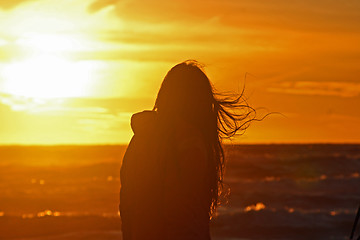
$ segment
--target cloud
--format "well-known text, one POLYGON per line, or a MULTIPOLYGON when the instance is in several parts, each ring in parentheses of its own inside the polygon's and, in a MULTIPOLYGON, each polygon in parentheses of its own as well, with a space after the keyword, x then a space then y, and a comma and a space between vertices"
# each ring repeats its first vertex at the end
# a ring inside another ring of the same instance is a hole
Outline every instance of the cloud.
POLYGON ((76 116, 88 118, 92 118, 105 119, 109 116, 119 116, 129 112, 135 112, 143 108, 151 108, 152 99, 142 98, 64 98, 56 98, 50 99, 26 97, 0 93, 0 104, 7 106, 14 112, 23 112, 35 115, 53 115, 62 116, 60 115, 76 116))
POLYGON ((267 92, 284 93, 288 94, 307 95, 315 95, 327 96, 350 97, 355 97, 360 95, 360 83, 354 82, 325 82, 303 81, 298 81, 296 82, 282 82, 274 86, 267 88, 267 92))
POLYGON ((242 28, 271 29, 281 29, 293 32, 307 30, 326 32, 331 31, 354 31, 359 32, 359 23, 358 21, 360 5, 359 1, 349 1, 345 3, 340 1, 320 0, 315 2, 310 0, 304 1, 297 0, 291 1, 282 0, 266 1, 238 1, 228 0, 220 1, 210 0, 205 3, 201 0, 184 1, 178 0, 171 1, 165 0, 156 0, 152 1, 144 0, 99 0, 92 2, 89 6, 89 12, 94 13, 106 7, 111 6, 115 7, 113 12, 120 18, 130 21, 137 21, 145 23, 182 22, 191 25, 195 25, 204 20, 218 17, 223 25, 234 26, 242 28))
POLYGON ((175 1, 159 0, 150 1, 144 0, 109 0, 107 1, 93 1, 89 8, 93 14, 108 6, 113 6, 109 14, 115 14, 120 20, 118 27, 108 31, 99 32, 97 36, 99 40, 108 44, 124 44, 118 49, 114 48, 108 51, 86 52, 78 53, 83 57, 94 58, 98 57, 105 60, 124 59, 150 61, 156 61, 161 55, 161 60, 174 62, 187 56, 199 58, 213 56, 221 56, 226 59, 235 58, 237 62, 241 59, 255 58, 258 63, 261 58, 269 56, 275 57, 281 51, 288 60, 290 55, 297 57, 302 53, 306 59, 311 54, 316 57, 315 52, 324 55, 335 51, 343 53, 352 52, 359 47, 355 44, 360 40, 358 35, 359 29, 358 14, 356 10, 360 8, 360 2, 352 2, 347 4, 326 0, 320 0, 315 3, 308 1, 293 1, 275 0, 275 2, 259 1, 208 1, 204 4, 201 0, 187 1, 173 0, 175 1))
POLYGON ((120 1, 117 0, 95 0, 97 1, 93 1, 88 7, 88 11, 91 13, 95 13, 102 10, 103 9, 109 6, 111 6, 120 1))
POLYGON ((10 10, 16 7, 21 4, 26 3, 24 2, 36 1, 34 0, 0 0, 0 8, 1 8, 5 10, 10 10))
MULTIPOLYGON (((28 122, 26 127, 35 126, 31 129, 39 129, 39 123, 46 121, 48 125, 50 123, 45 119, 50 119, 61 128, 73 134, 77 133, 80 136, 86 134, 99 137, 99 141, 103 141, 104 136, 113 136, 122 132, 130 132, 130 125, 129 123, 132 113, 139 111, 138 108, 142 108, 149 102, 148 99, 114 99, 78 98, 64 99, 60 98, 56 99, 40 99, 16 96, 0 93, 0 106, 2 114, 7 116, 8 123, 20 121, 20 118, 28 122), (9 109, 6 110, 5 106, 9 109)), ((52 129, 50 125, 32 133, 34 136, 45 133, 45 131, 56 133, 57 129, 52 129)), ((1 127, 6 128, 6 124, 1 127)), ((96 142, 96 139, 91 140, 96 142)), ((2 140, 0 135, 0 142, 2 140)))

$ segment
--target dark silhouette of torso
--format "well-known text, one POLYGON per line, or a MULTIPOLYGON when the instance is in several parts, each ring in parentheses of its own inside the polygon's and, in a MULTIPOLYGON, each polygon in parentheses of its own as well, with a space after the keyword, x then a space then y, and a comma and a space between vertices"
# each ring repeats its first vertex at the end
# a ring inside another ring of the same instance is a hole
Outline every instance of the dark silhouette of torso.
POLYGON ((168 119, 161 119, 158 113, 151 111, 145 111, 132 116, 133 137, 124 156, 121 171, 120 211, 122 222, 123 240, 143 240, 148 239, 165 240, 189 239, 210 240, 209 227, 209 210, 211 202, 209 180, 209 165, 207 149, 200 133, 192 126, 183 121, 172 121, 168 119))

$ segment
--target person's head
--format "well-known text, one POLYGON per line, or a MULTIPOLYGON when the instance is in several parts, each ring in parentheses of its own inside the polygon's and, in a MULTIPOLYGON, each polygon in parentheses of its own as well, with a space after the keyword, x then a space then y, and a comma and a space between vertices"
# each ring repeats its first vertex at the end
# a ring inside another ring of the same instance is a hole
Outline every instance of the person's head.
POLYGON ((168 72, 163 81, 157 96, 153 110, 157 111, 160 115, 172 122, 176 123, 180 119, 189 123, 200 130, 208 147, 211 175, 211 207, 209 214, 213 214, 218 204, 218 199, 222 192, 223 186, 224 154, 221 143, 222 139, 231 137, 239 131, 245 130, 248 126, 250 121, 255 120, 255 110, 247 105, 242 93, 240 94, 220 94, 216 93, 210 81, 202 69, 201 65, 197 61, 189 60, 176 65, 168 72))
POLYGON ((195 61, 185 61, 175 66, 168 72, 163 81, 156 100, 154 108, 155 110, 163 115, 171 117, 174 120, 181 119, 196 125, 204 124, 204 120, 208 120, 213 117, 213 106, 215 101, 211 84, 208 78, 202 70, 199 64, 195 61))

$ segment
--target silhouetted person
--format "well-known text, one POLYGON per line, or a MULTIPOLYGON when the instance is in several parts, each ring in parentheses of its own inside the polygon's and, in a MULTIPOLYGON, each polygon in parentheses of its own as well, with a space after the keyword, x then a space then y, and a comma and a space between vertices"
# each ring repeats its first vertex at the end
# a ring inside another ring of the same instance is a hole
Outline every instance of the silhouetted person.
POLYGON ((221 138, 233 136, 238 130, 245 129, 253 109, 242 102, 242 94, 235 99, 230 96, 216 95, 209 80, 196 61, 186 61, 175 66, 167 74, 160 88, 153 110, 141 112, 133 115, 131 121, 131 125, 134 135, 126 151, 121 169, 120 211, 122 222, 123 240, 144 240, 148 239, 161 240, 210 240, 209 222, 217 206, 223 183, 224 156, 221 142, 221 138), (240 114, 234 114, 233 109, 244 111, 240 114))

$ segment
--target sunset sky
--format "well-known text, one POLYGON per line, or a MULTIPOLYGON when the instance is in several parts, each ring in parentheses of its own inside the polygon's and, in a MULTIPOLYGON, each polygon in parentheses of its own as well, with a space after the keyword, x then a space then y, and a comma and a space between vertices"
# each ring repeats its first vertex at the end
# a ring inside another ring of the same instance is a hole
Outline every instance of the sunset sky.
POLYGON ((269 112, 280 112, 252 125, 245 134, 234 140, 241 143, 360 142, 360 1, 356 0, 301 0, 286 1, 282 0, 226 0, 220 1, 150 0, 0 0, 0 144, 111 144, 128 142, 132 134, 129 123, 132 113, 152 108, 160 84, 167 71, 176 64, 187 59, 195 59, 204 64, 206 73, 219 91, 239 92, 245 84, 245 93, 252 107, 261 108, 260 115, 269 112))

